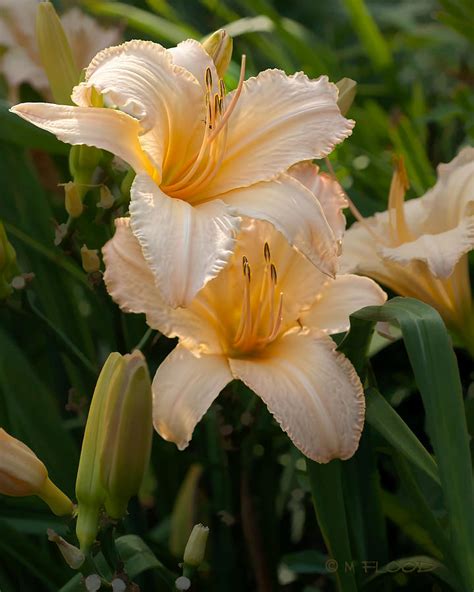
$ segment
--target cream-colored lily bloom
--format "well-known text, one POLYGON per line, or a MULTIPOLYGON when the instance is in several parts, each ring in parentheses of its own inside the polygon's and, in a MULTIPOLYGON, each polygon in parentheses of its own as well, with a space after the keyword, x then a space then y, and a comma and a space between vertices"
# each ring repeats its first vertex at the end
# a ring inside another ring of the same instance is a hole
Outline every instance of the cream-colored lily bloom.
MULTIPOLYGON (((35 28, 38 0, 0 0, 0 48, 4 49, 0 61, 0 71, 4 76, 9 86, 12 99, 17 95, 18 87, 23 83, 28 83, 46 97, 49 93, 49 84, 42 66, 37 45, 35 28)), ((115 28, 103 28, 92 18, 76 8, 72 8, 62 15, 61 21, 72 50, 76 65, 80 68, 86 67, 95 54, 102 49, 120 41, 120 31, 115 28)))
POLYGON ((240 379, 260 397, 297 447, 308 457, 322 463, 335 458, 348 459, 357 448, 363 425, 365 405, 362 385, 352 365, 344 355, 335 351, 336 345, 329 335, 346 331, 349 326, 349 314, 367 305, 384 303, 386 296, 373 280, 353 275, 341 275, 333 279, 317 270, 268 222, 244 218, 232 258, 224 270, 201 290, 187 308, 172 309, 164 303, 139 243, 131 231, 129 218, 116 220, 116 233, 103 249, 106 266, 105 281, 109 293, 125 312, 145 313, 149 325, 170 337, 179 336, 179 344, 158 369, 153 381, 154 426, 162 437, 176 443, 181 450, 188 445, 195 427, 222 389, 234 379, 240 379))
POLYGON ((394 174, 390 192, 388 210, 357 222, 345 233, 340 267, 343 271, 368 275, 401 295, 418 298, 437 309, 451 329, 465 339, 474 350, 474 322, 467 253, 474 248, 474 148, 466 147, 450 163, 439 165, 437 184, 422 197, 403 202, 407 184, 406 175, 401 162, 394 174))
POLYGON ((313 81, 300 72, 290 77, 280 70, 267 70, 244 82, 244 59, 238 88, 228 95, 211 58, 198 41, 188 40, 169 50, 153 42, 133 41, 103 51, 94 58, 86 72, 85 81, 74 88, 72 97, 77 106, 31 103, 17 105, 12 111, 38 126, 54 133, 60 140, 73 144, 87 144, 110 151, 128 163, 137 173, 131 191, 131 226, 166 301, 174 307, 190 303, 196 293, 226 265, 234 250, 242 216, 268 220, 297 248, 326 274, 335 275, 337 261, 337 242, 319 203, 310 190, 287 172, 291 166, 305 160, 323 157, 350 134, 354 123, 342 116, 337 105, 338 90, 325 76, 313 81))

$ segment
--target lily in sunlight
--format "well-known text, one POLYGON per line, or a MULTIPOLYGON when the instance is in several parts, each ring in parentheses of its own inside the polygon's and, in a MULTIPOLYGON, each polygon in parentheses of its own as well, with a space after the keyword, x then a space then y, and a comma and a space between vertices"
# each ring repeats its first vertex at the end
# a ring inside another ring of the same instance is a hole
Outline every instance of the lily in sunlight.
POLYGON ((337 102, 339 90, 324 76, 312 81, 301 72, 290 76, 279 70, 267 70, 245 81, 245 60, 243 56, 239 84, 233 92, 228 93, 212 59, 199 42, 188 40, 169 50, 153 42, 133 41, 107 49, 97 55, 86 70, 85 81, 74 88, 72 98, 76 106, 35 103, 18 104, 12 111, 70 144, 86 144, 110 151, 128 163, 137 173, 131 189, 131 227, 165 300, 173 307, 189 304, 200 289, 223 269, 233 253, 242 216, 268 220, 301 252, 327 275, 335 276, 337 262, 337 244, 330 225, 313 193, 292 175, 289 169, 297 163, 325 156, 351 133, 354 123, 341 115, 337 102))
MULTIPOLYGON (((28 83, 44 96, 49 96, 49 83, 42 65, 36 38, 36 17, 39 4, 37 0, 0 0, 0 46, 3 50, 0 60, 0 71, 4 76, 8 85, 12 100, 17 100, 19 86, 24 83, 28 83)), ((61 21, 71 47, 75 63, 79 69, 86 67, 95 54, 102 49, 119 41, 121 35, 117 28, 103 28, 92 18, 75 7, 62 14, 61 21)))
POLYGON ((357 448, 363 426, 365 405, 362 385, 351 363, 340 353, 330 335, 349 329, 349 314, 366 305, 383 303, 387 295, 370 279, 348 274, 332 279, 318 270, 287 242, 283 235, 267 222, 245 218, 242 223, 235 251, 227 267, 201 290, 187 308, 172 309, 165 304, 156 286, 153 273, 126 217, 116 221, 116 234, 103 249, 106 266, 105 281, 109 292, 124 311, 145 313, 149 325, 167 335, 179 337, 179 344, 158 369, 153 381, 153 406, 154 426, 162 437, 177 444, 180 450, 188 445, 195 427, 222 389, 234 379, 240 379, 260 397, 297 447, 308 457, 322 463, 335 458, 348 459, 357 448))
POLYGON ((447 325, 474 354, 474 322, 467 253, 474 248, 474 148, 466 147, 450 163, 439 165, 437 184, 422 197, 403 202, 408 183, 403 163, 399 161, 393 177, 389 197, 388 210, 365 219, 353 207, 353 212, 359 220, 345 233, 341 267, 344 271, 368 275, 403 296, 415 297, 429 304, 438 310, 447 325))

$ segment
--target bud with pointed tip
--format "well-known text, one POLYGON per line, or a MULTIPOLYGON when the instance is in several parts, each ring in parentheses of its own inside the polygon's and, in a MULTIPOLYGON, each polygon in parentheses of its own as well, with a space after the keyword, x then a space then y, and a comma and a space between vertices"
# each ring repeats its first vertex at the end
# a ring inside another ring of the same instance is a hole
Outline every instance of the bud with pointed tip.
POLYGON ((95 540, 98 530, 100 510, 105 500, 106 494, 100 478, 100 455, 102 448, 104 432, 103 428, 106 403, 109 392, 110 383, 115 372, 122 363, 122 356, 114 351, 107 359, 99 376, 91 403, 83 440, 76 483, 76 495, 78 502, 78 516, 76 528, 76 534, 83 552, 87 551, 95 540))
POLYGON ((100 472, 103 486, 106 492, 105 508, 110 518, 119 519, 125 515, 129 499, 138 493, 148 465, 151 451, 152 435, 152 395, 150 378, 145 360, 140 350, 124 356, 121 365, 113 376, 110 386, 110 391, 105 410, 104 438, 100 461, 100 472))
POLYGON ((48 79, 54 100, 60 104, 72 104, 71 95, 72 89, 79 82, 80 71, 74 62, 72 51, 60 20, 51 2, 47 1, 38 3, 36 23, 36 32, 39 52, 42 64, 48 79))
POLYGON ((337 102, 339 108, 342 115, 346 115, 350 108, 353 102, 356 95, 357 89, 357 82, 349 78, 344 78, 335 83, 339 91, 339 94, 337 102))
POLYGON ((73 508, 72 502, 63 492, 59 490, 49 478, 47 469, 30 448, 20 441, 8 434, 4 429, 0 428, 0 493, 11 496, 20 497, 34 495, 39 497, 48 504, 53 513, 59 516, 72 514, 73 508))
POLYGON ((204 526, 201 524, 196 524, 194 527, 188 540, 184 553, 184 564, 193 567, 198 567, 203 562, 206 548, 206 545, 209 533, 209 528, 204 526))
POLYGON ((47 529, 48 540, 55 543, 57 546, 67 564, 73 569, 77 570, 81 567, 85 560, 85 556, 83 552, 60 536, 52 529, 47 529))
POLYGON ((232 37, 223 29, 219 29, 206 38, 202 43, 203 47, 213 60, 218 74, 219 78, 223 78, 226 72, 232 57, 233 43, 232 37))
POLYGON ((98 250, 94 249, 90 249, 84 244, 80 250, 83 270, 87 273, 93 273, 99 271, 100 267, 100 260, 98 254, 98 250))

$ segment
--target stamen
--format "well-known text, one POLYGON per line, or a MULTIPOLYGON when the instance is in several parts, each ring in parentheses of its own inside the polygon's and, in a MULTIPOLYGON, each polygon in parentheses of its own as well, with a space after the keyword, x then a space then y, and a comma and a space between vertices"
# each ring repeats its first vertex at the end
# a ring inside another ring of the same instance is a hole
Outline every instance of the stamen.
POLYGON ((282 315, 283 299, 283 292, 280 292, 279 298, 279 302, 278 311, 274 323, 273 327, 267 339, 267 343, 271 342, 277 335, 280 329, 283 319, 282 315))
POLYGON ((277 282, 277 272, 275 267, 273 263, 270 266, 270 268, 271 278, 274 285, 276 286, 277 282))
POLYGON ((245 72, 246 56, 242 55, 241 67, 239 81, 237 89, 236 89, 231 101, 223 116, 221 120, 212 133, 209 137, 209 142, 213 141, 222 129, 227 122, 229 118, 234 110, 238 100, 242 91, 245 76, 245 72))
POLYGON ((217 118, 217 114, 219 113, 220 115, 221 111, 220 104, 220 100, 219 95, 215 94, 214 97, 214 117, 217 118))
POLYGON ((212 82, 213 84, 211 69, 208 67, 205 72, 205 82, 206 86, 210 91, 212 88, 212 82))
POLYGON ((270 249, 268 244, 269 243, 265 242, 264 247, 264 256, 266 263, 270 263, 271 257, 270 249))
POLYGON ((225 97, 226 91, 225 83, 223 79, 220 79, 219 81, 219 85, 220 97, 223 99, 225 97))

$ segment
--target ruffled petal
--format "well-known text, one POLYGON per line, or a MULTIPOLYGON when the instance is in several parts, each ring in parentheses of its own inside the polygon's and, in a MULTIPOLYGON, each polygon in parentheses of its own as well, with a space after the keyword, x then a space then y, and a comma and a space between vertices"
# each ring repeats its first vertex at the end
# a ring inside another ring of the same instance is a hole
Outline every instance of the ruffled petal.
POLYGON ((225 266, 233 252, 236 234, 240 226, 240 218, 234 214, 230 208, 219 199, 194 207, 184 201, 167 197, 147 175, 137 175, 132 186, 130 210, 132 231, 140 242, 145 257, 156 278, 166 302, 174 307, 189 304, 197 292, 225 266))
POLYGON ((315 461, 324 463, 336 458, 346 459, 351 457, 357 449, 364 421, 365 405, 362 385, 352 365, 343 355, 335 351, 335 343, 328 337, 315 332, 295 330, 288 333, 265 349, 260 356, 252 359, 230 359, 231 372, 262 398, 268 408, 299 450, 315 461))
POLYGON ((346 331, 350 328, 349 315, 366 306, 375 305, 382 305, 387 299, 386 293, 371 279, 354 275, 338 275, 335 280, 328 279, 318 294, 315 303, 311 309, 300 317, 301 323, 309 328, 323 331, 328 334, 334 334, 346 331))
MULTIPOLYGON (((267 70, 245 82, 235 109, 229 117, 226 149, 220 170, 205 191, 207 196, 220 194, 230 190, 273 178, 297 162, 326 156, 339 143, 351 134, 354 122, 341 116, 337 103, 338 92, 336 87, 324 76, 312 81, 301 72, 289 77, 281 70, 267 70)), ((226 107, 231 102, 233 93, 229 93, 225 101, 226 107)))
POLYGON ((174 442, 180 450, 186 448, 190 441, 195 427, 224 387, 233 379, 226 357, 207 355, 196 357, 180 344, 168 356, 160 366, 155 375, 152 386, 153 394, 153 418, 155 429, 166 440, 174 442))
POLYGON ((136 172, 145 172, 154 173, 151 165, 140 145, 138 138, 140 131, 140 124, 133 118, 121 112, 109 109, 86 107, 75 107, 58 105, 46 103, 24 103, 12 107, 11 111, 33 124, 54 134, 61 141, 74 145, 88 145, 109 151, 126 161, 136 172))
POLYGON ((74 88, 72 98, 80 106, 89 106, 93 104, 93 89, 101 93, 107 106, 120 109, 138 119, 141 124, 142 133, 141 142, 143 147, 164 179, 171 177, 188 164, 190 158, 199 148, 204 131, 205 107, 204 93, 200 84, 188 70, 173 64, 171 54, 160 45, 152 42, 135 40, 103 50, 92 61, 86 71, 86 80, 74 88))
POLYGON ((334 276, 337 266, 338 245, 320 204, 313 194, 298 181, 289 175, 281 175, 277 180, 259 183, 249 187, 235 190, 221 196, 226 203, 234 208, 236 212, 243 216, 265 220, 273 224, 295 248, 308 258, 314 265, 324 273, 334 276))
POLYGON ((130 218, 120 218, 115 221, 116 229, 115 235, 102 249, 105 265, 104 279, 108 292, 114 300, 125 312, 140 313, 146 313, 147 325, 170 337, 179 336, 185 345, 197 353, 220 353, 220 348, 219 338, 213 326, 207 320, 205 316, 201 316, 193 310, 182 308, 173 309, 165 303, 161 293, 156 284, 155 276, 146 262, 138 241, 133 234, 130 228, 130 218))
POLYGON ((193 39, 188 39, 181 42, 176 46, 167 50, 170 55, 171 53, 173 63, 189 71, 196 79, 200 83, 204 90, 206 90, 206 70, 209 69, 211 73, 213 92, 219 92, 219 79, 214 62, 210 56, 199 42, 193 39))
POLYGON ((327 220, 333 231, 336 240, 341 241, 346 227, 346 220, 342 209, 349 207, 343 190, 339 183, 329 175, 324 173, 320 173, 318 166, 306 161, 293 166, 289 169, 288 173, 295 178, 314 194, 321 204, 322 208, 327 220))
POLYGON ((402 265, 407 265, 414 261, 421 261, 425 263, 432 274, 437 278, 444 279, 451 275, 456 265, 463 255, 474 248, 474 215, 465 217, 458 226, 448 231, 437 234, 424 234, 414 241, 404 243, 397 247, 381 247, 380 252, 384 258, 402 265))

